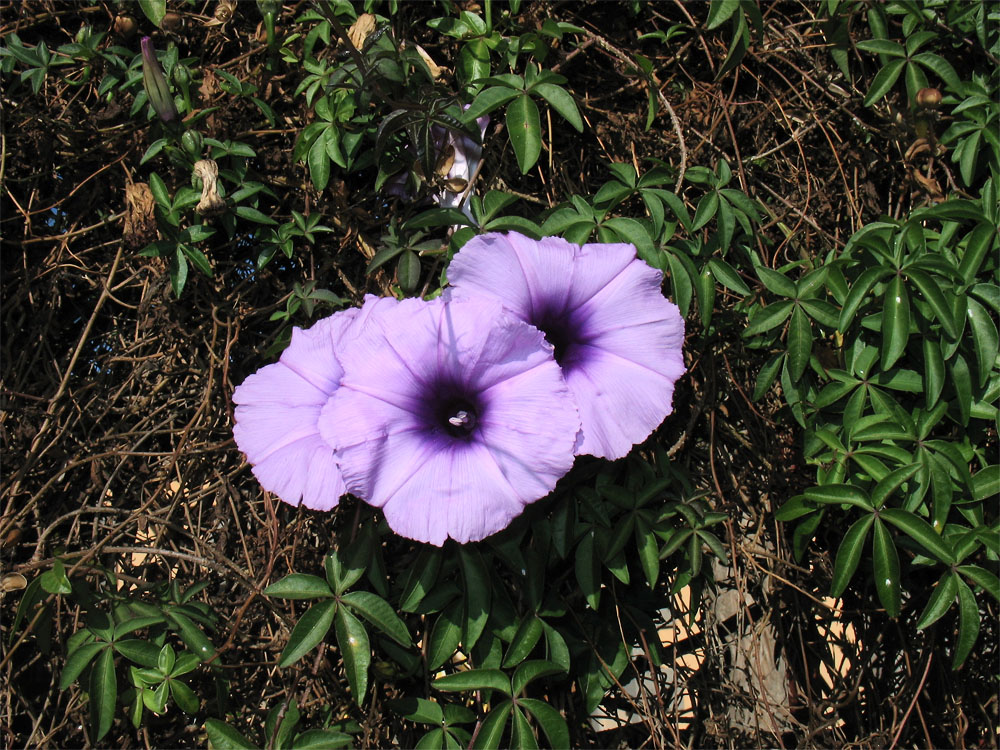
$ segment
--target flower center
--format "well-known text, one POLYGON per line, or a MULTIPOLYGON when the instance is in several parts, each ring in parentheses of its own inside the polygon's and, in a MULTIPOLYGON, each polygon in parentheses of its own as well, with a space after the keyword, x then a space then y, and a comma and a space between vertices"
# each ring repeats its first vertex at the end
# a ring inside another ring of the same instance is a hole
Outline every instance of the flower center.
POLYGON ((551 311, 546 311, 537 316, 538 319, 532 322, 544 335, 546 339, 554 348, 554 357, 559 365, 565 367, 571 358, 572 349, 578 341, 577 333, 574 327, 570 326, 564 316, 551 311))
POLYGON ((441 402, 437 411, 435 422, 449 435, 456 438, 468 438, 475 430, 478 423, 478 414, 475 405, 468 399, 460 397, 446 399, 441 402))

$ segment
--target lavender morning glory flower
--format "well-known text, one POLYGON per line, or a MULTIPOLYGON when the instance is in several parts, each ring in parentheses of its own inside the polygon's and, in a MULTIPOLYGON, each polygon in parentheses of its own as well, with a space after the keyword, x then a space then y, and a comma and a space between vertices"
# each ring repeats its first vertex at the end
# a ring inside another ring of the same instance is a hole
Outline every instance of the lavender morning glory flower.
POLYGON ((234 392, 232 401, 236 402, 234 435, 237 445, 246 455, 260 484, 291 505, 302 504, 311 509, 329 510, 337 505, 340 497, 346 490, 332 450, 321 438, 317 426, 320 411, 336 388, 343 373, 335 355, 335 349, 345 330, 360 311, 351 308, 319 321, 307 330, 295 328, 289 345, 276 363, 264 367, 246 379, 234 392))
POLYGON ((342 341, 337 354, 345 374, 318 419, 320 432, 336 453, 348 491, 383 510, 389 526, 402 536, 441 546, 449 536, 461 543, 478 540, 502 530, 526 505, 548 494, 573 463, 573 447, 580 419, 550 347, 536 329, 504 313, 500 304, 492 299, 454 301, 442 297, 429 302, 413 299, 367 304, 342 341))
POLYGON ((551 344, 579 410, 583 428, 575 452, 614 459, 626 455, 634 444, 644 440, 672 410, 673 385, 685 371, 682 354, 684 324, 677 307, 661 295, 662 274, 637 258, 634 246, 627 244, 588 244, 581 247, 554 236, 537 241, 513 232, 505 235, 494 233, 474 237, 456 254, 447 271, 456 294, 465 297, 488 295, 501 299, 504 306, 516 316, 540 328, 551 344))

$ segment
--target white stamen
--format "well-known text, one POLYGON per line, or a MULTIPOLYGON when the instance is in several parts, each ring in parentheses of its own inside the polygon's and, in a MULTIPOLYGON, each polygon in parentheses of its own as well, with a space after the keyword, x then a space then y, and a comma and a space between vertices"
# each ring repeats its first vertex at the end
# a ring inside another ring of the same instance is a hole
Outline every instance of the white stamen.
POLYGON ((460 410, 453 416, 448 419, 449 424, 457 428, 467 426, 471 421, 471 416, 466 410, 460 410))

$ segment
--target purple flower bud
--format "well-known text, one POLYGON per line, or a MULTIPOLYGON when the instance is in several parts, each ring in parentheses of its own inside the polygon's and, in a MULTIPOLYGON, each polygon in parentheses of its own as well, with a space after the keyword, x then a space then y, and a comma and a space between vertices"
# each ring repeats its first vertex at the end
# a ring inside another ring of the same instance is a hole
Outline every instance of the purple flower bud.
POLYGON ((143 84, 151 104, 161 120, 166 123, 173 121, 178 118, 179 114, 170 91, 163 71, 157 59, 150 37, 144 36, 141 41, 143 77, 143 84))

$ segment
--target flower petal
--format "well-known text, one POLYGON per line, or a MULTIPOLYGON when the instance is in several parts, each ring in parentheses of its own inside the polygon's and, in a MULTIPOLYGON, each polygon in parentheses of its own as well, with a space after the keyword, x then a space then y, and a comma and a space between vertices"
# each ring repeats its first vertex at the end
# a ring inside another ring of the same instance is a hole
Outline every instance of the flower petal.
POLYGON ((615 459, 625 456, 635 444, 645 440, 672 410, 672 399, 676 378, 655 371, 601 348, 583 347, 585 361, 565 372, 568 385, 578 406, 583 426, 583 440, 576 453, 615 459))
POLYGON ((294 328, 291 342, 277 363, 266 366, 250 376, 234 391, 233 400, 237 405, 233 433, 238 447, 245 453, 255 475, 266 490, 273 492, 289 504, 324 510, 333 508, 346 489, 332 450, 321 437, 318 428, 318 419, 322 408, 337 385, 343 372, 336 357, 336 345, 359 311, 355 309, 341 312, 318 322, 307 330, 294 328))

